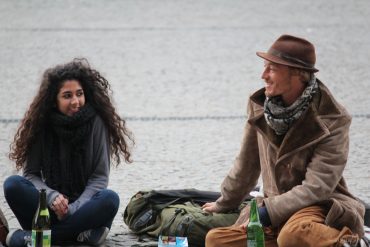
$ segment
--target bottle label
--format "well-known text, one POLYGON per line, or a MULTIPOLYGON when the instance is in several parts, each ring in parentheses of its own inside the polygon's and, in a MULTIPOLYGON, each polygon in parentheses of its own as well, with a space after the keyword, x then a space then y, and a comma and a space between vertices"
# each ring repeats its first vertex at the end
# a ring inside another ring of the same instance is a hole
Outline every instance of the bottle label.
POLYGON ((41 210, 39 215, 42 216, 49 216, 49 213, 47 208, 42 210, 41 210))
POLYGON ((32 230, 32 247, 51 247, 51 230, 32 230))
POLYGON ((257 241, 253 240, 247 240, 247 247, 257 247, 257 241))

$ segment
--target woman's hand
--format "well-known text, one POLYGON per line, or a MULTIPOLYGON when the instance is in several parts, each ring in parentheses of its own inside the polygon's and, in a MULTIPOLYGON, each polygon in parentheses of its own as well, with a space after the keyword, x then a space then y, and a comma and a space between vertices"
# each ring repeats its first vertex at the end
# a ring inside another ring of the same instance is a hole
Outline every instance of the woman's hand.
POLYGON ((52 203, 51 208, 57 216, 58 219, 61 220, 65 217, 68 211, 68 202, 69 204, 68 198, 61 194, 59 194, 52 203))

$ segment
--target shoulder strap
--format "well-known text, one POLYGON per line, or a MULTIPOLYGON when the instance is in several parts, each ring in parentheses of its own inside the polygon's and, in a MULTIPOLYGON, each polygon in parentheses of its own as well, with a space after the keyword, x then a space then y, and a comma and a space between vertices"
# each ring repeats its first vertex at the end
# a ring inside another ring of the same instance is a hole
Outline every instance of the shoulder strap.
POLYGON ((186 213, 186 210, 182 208, 177 208, 175 211, 174 215, 169 219, 169 220, 162 228, 159 235, 163 235, 163 233, 166 233, 168 229, 175 220, 177 216, 181 213, 182 214, 186 213))
POLYGON ((159 211, 171 205, 176 203, 177 202, 181 200, 181 198, 176 198, 164 204, 152 204, 152 209, 157 210, 155 211, 159 211))

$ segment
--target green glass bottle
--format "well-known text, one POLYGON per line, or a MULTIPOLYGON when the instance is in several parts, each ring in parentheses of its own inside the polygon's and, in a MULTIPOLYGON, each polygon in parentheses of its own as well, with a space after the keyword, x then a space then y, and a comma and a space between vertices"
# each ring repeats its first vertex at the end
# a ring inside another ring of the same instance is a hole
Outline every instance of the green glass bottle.
POLYGON ((46 193, 45 189, 41 189, 40 191, 39 198, 39 205, 35 215, 33 219, 32 226, 32 247, 50 247, 51 245, 51 227, 49 210, 48 209, 46 199, 46 193))
POLYGON ((263 247, 265 246, 264 241, 264 233, 262 224, 260 223, 257 205, 255 197, 253 200, 252 198, 251 204, 249 222, 247 226, 247 247, 263 247))

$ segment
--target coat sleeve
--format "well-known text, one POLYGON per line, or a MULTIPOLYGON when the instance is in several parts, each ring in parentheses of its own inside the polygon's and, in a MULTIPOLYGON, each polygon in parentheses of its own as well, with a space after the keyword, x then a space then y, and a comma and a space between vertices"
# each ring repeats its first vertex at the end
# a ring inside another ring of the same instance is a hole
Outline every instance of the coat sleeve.
POLYGON ((329 199, 341 179, 347 161, 349 146, 349 129, 351 121, 349 115, 342 118, 334 120, 334 123, 329 128, 330 134, 318 142, 313 152, 312 158, 308 164, 304 179, 301 184, 294 187, 290 190, 280 195, 263 199, 267 208, 273 226, 278 226, 287 220, 292 215, 299 210, 306 207, 329 199))
MULTIPOLYGON (((256 185, 261 171, 260 164, 256 130, 247 122, 244 130, 244 134, 240 151, 238 156, 234 162, 233 166, 221 184, 221 197, 216 202, 217 211, 226 211, 238 207, 243 200, 247 197, 249 193, 256 185)), ((248 104, 248 113, 249 117, 253 117, 253 111, 251 101, 248 104)))
POLYGON ((97 117, 93 126, 92 133, 92 137, 93 153, 90 155, 93 155, 93 161, 96 168, 88 180, 87 184, 83 192, 78 199, 69 205, 68 215, 72 215, 88 201, 98 192, 102 190, 107 188, 109 179, 110 166, 109 145, 108 132, 101 118, 97 117))

